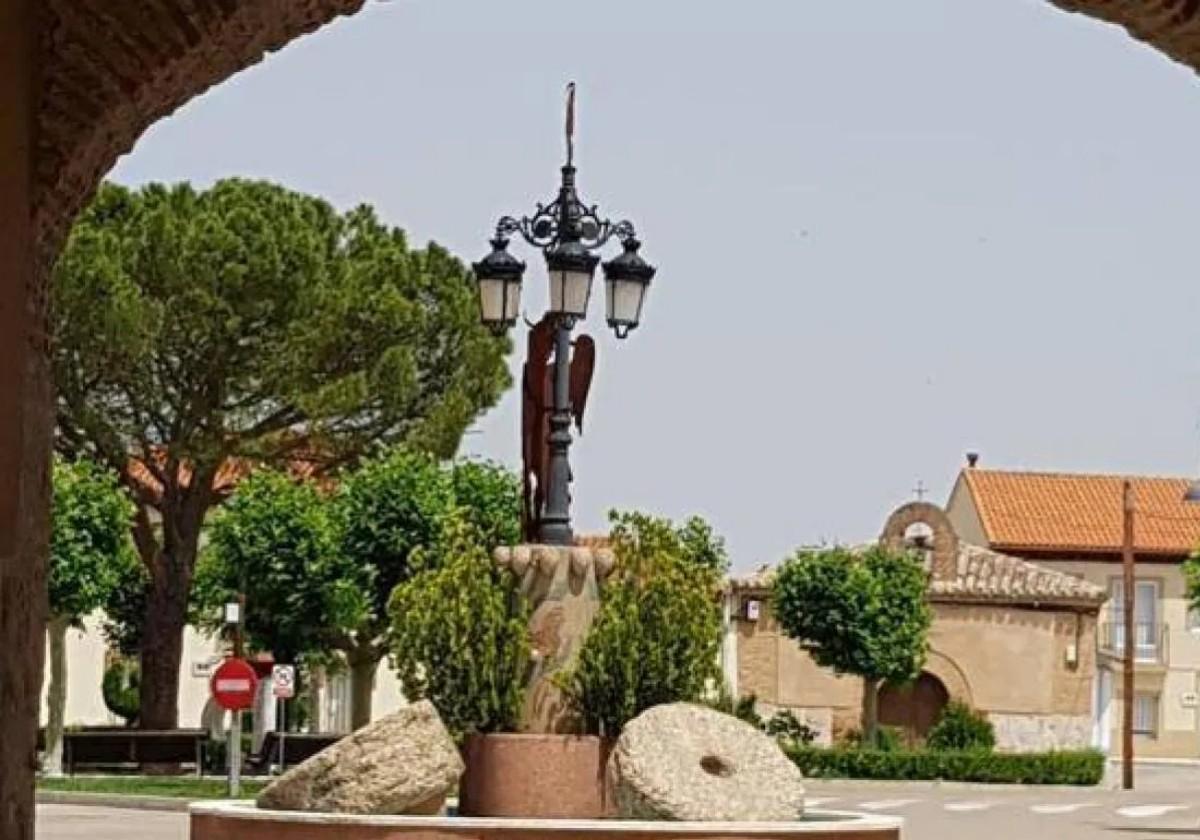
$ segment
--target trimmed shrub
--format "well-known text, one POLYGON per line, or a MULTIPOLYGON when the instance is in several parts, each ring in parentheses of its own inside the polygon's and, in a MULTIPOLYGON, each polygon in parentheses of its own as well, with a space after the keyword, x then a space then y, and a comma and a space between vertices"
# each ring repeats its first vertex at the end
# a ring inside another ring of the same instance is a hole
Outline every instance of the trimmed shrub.
POLYGON ((991 751, 995 745, 995 733, 994 726, 986 716, 960 701, 950 701, 943 709, 937 721, 929 732, 926 741, 927 748, 931 750, 978 750, 991 751))
POLYGON ((140 686, 140 669, 137 659, 117 658, 104 671, 102 679, 102 695, 106 708, 115 715, 124 719, 127 726, 132 726, 139 716, 140 704, 139 696, 140 686))
POLYGON ((807 724, 799 720, 791 710, 781 710, 771 717, 765 724, 763 728, 766 733, 778 739, 802 745, 809 745, 816 739, 818 732, 807 724))
MULTIPOLYGON (((877 728, 874 749, 885 752, 896 752, 905 748, 904 730, 899 727, 882 725, 877 728)), ((864 749, 863 733, 858 729, 852 729, 845 732, 838 741, 838 746, 847 749, 864 749)))
POLYGON ((515 577, 501 571, 478 542, 474 527, 461 523, 449 531, 441 566, 424 571, 395 588, 390 604, 392 661, 408 700, 430 699, 450 731, 456 736, 478 732, 516 731, 523 695, 523 679, 529 662, 528 605, 520 595, 515 577))
POLYGON ((952 750, 888 751, 860 749, 825 749, 785 744, 785 751, 808 778, 845 778, 887 780, 947 780, 986 783, 1096 785, 1103 779, 1105 756, 1097 750, 1057 751, 1038 753, 998 753, 983 751, 952 750))

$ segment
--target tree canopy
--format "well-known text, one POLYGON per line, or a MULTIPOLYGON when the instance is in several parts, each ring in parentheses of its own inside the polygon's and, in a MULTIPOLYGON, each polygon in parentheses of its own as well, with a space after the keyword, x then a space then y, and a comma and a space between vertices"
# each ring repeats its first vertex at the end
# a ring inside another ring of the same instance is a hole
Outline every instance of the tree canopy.
POLYGON ((918 557, 876 545, 860 553, 843 548, 799 552, 780 565, 772 590, 772 610, 782 630, 810 653, 817 664, 841 673, 864 677, 863 730, 868 743, 873 743, 877 721, 877 691, 880 681, 906 683, 917 677, 924 662, 932 613, 926 599, 927 575, 918 557))
POLYGON ((129 531, 133 513, 133 505, 110 473, 86 460, 72 462, 56 459, 53 466, 52 481, 52 531, 48 583, 51 614, 75 623, 105 604, 114 588, 120 584, 122 570, 134 557, 129 531))
POLYGON ((243 626, 251 647, 273 653, 278 662, 295 662, 303 655, 328 650, 334 637, 355 627, 365 615, 365 576, 339 553, 329 507, 313 483, 298 481, 278 471, 262 470, 243 481, 209 527, 209 540, 198 567, 195 598, 203 623, 211 629, 220 629, 222 605, 242 594, 247 598, 243 626))
POLYGON ((200 191, 187 184, 146 186, 136 191, 106 183, 77 221, 55 269, 52 287, 53 365, 57 388, 57 448, 69 456, 92 455, 122 477, 138 505, 133 536, 149 575, 142 643, 142 726, 169 728, 175 724, 182 637, 201 529, 207 510, 220 502, 246 464, 267 464, 312 473, 330 472, 386 445, 398 443, 449 458, 472 419, 496 402, 511 381, 503 358, 511 346, 479 325, 474 287, 465 265, 436 245, 411 249, 403 231, 381 223, 366 205, 341 214, 326 202, 268 183, 231 179, 200 191))
POLYGON ((433 571, 448 561, 449 547, 467 538, 486 554, 498 544, 518 541, 520 534, 520 487, 515 473, 488 462, 461 460, 441 465, 426 454, 406 448, 396 448, 367 461, 344 476, 335 499, 340 552, 353 567, 361 571, 366 584, 366 611, 363 622, 336 644, 349 657, 355 689, 352 717, 357 727, 369 718, 370 685, 376 664, 387 653, 388 605, 394 589, 424 571, 433 571), (445 535, 450 527, 463 532, 455 543, 446 542, 445 535))

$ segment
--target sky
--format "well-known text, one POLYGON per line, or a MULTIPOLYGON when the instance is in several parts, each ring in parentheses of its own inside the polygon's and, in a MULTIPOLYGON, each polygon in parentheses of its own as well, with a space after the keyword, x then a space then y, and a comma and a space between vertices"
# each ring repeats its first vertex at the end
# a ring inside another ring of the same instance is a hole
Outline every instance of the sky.
MULTIPOLYGON (((365 10, 302 39, 199 97, 149 131, 109 175, 121 184, 189 180, 204 186, 226 175, 269 179, 349 208, 365 201, 419 244, 434 239, 467 260, 482 257, 498 215, 527 213, 554 194, 563 154, 563 88, 578 82, 576 159, 582 196, 607 214, 636 222, 646 258, 658 266, 640 329, 621 343, 605 327, 600 293, 585 326, 600 346, 584 434, 572 449, 576 530, 598 532, 612 507, 706 517, 725 535, 736 570, 778 561, 802 544, 862 541, 877 535, 889 511, 927 487, 926 498, 944 503, 967 451, 979 451, 981 467, 1188 475, 1200 470, 1200 288, 1196 275, 1200 217, 1200 79, 1117 29, 1031 0, 912 0, 902 3, 819 3, 812 0, 609 0, 602 4, 560 0, 368 0, 365 10)), ((519 404, 514 391, 472 427, 463 450, 517 466, 519 404)), ((528 263, 524 306, 536 317, 548 296, 537 253, 514 248, 528 263)))

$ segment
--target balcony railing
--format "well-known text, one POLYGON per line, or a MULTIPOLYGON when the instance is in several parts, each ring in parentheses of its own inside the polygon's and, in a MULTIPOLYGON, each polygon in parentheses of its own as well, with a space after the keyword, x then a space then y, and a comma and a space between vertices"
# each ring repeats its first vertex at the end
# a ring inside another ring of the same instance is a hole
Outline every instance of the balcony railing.
MULTIPOLYGON (((1137 663, 1165 663, 1167 659, 1167 649, 1168 629, 1165 624, 1157 623, 1135 622, 1134 627, 1134 658, 1137 663)), ((1103 623, 1098 626, 1098 647, 1101 653, 1118 658, 1123 658, 1125 654, 1125 627, 1123 623, 1103 623)))

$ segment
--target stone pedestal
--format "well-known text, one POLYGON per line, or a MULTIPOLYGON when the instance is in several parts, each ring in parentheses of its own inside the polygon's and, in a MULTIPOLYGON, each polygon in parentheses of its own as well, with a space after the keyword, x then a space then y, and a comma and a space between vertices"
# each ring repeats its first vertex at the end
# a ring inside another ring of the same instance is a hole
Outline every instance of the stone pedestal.
POLYGON ((560 689, 554 682, 554 676, 572 664, 580 649, 599 607, 600 585, 614 569, 615 556, 607 545, 595 544, 572 546, 526 545, 496 549, 495 560, 501 567, 511 570, 521 580, 521 590, 532 606, 530 623, 531 659, 520 726, 522 733, 578 733, 581 725, 560 689))

